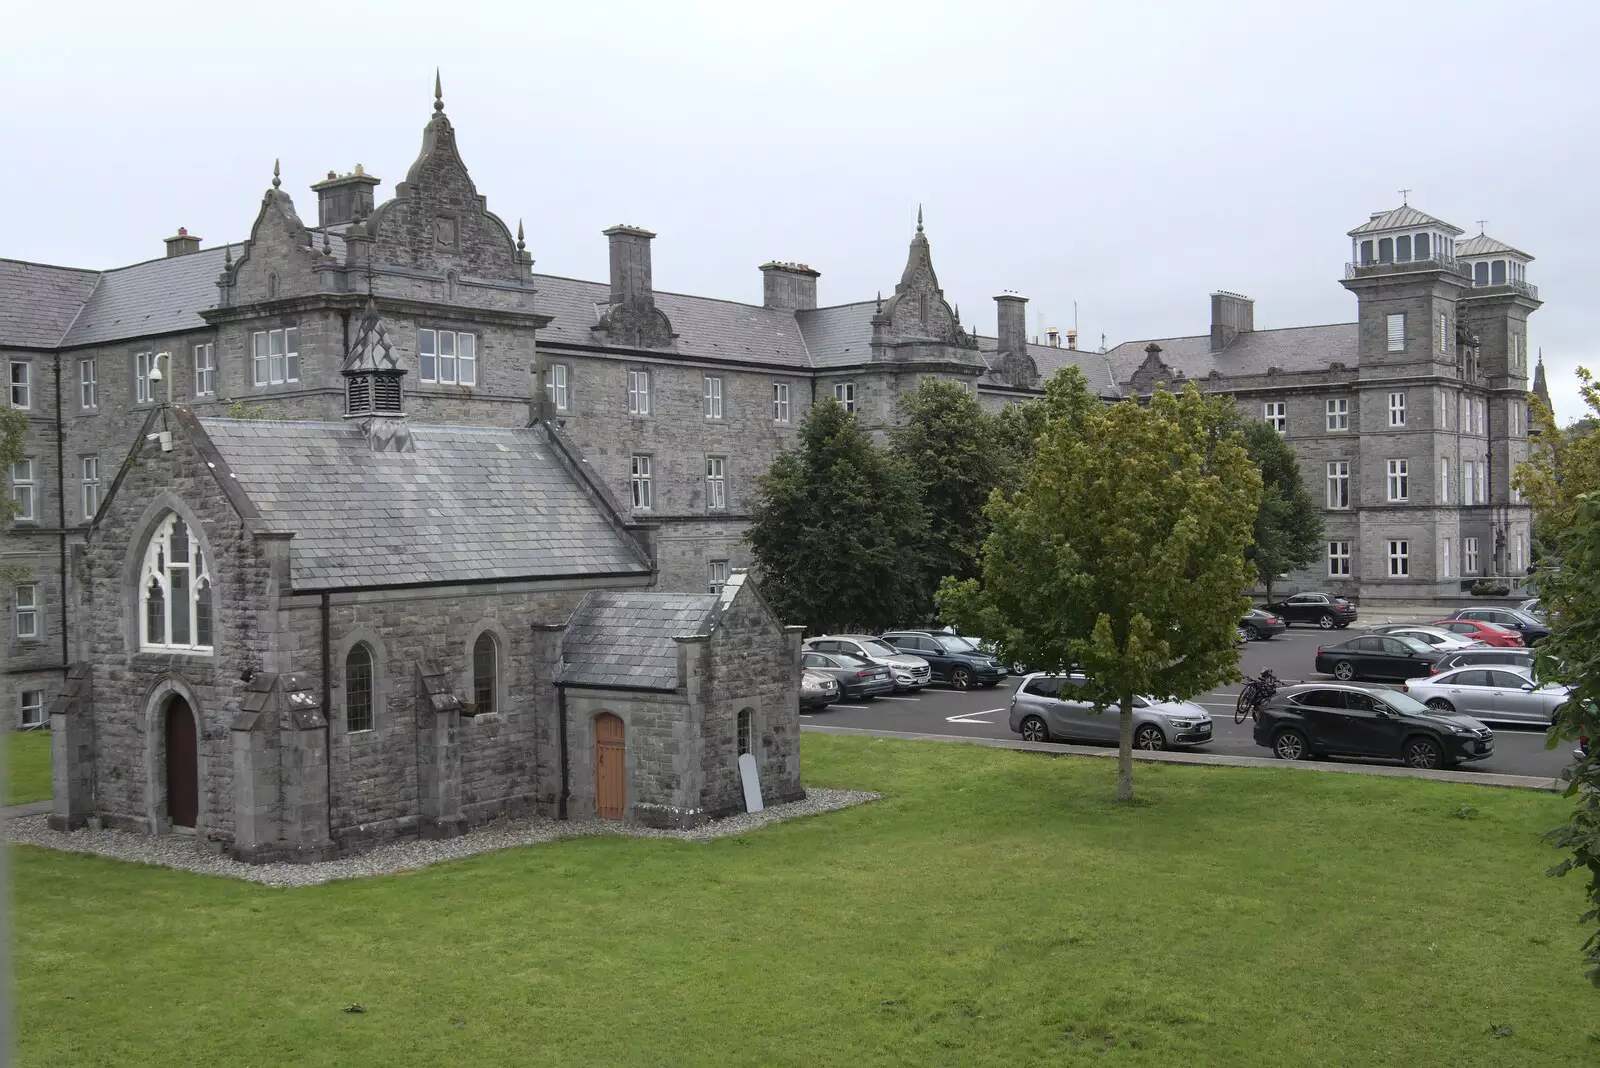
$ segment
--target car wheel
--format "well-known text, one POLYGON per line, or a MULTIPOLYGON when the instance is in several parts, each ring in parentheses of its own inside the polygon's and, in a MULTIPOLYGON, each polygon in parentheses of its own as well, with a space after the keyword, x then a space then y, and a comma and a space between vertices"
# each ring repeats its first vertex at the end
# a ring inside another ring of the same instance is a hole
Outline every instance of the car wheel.
POLYGON ((1134 748, 1151 751, 1160 751, 1166 748, 1166 738, 1160 728, 1152 724, 1146 724, 1141 726, 1134 732, 1133 741, 1134 748))
POLYGON ((1426 702, 1427 707, 1440 711, 1447 712, 1454 712, 1455 710, 1451 702, 1443 698, 1433 698, 1426 702))
POLYGON ((1274 753, 1279 759, 1290 760, 1297 760, 1304 759, 1307 755, 1309 748, 1306 738, 1302 733, 1294 729, 1286 729, 1278 733, 1274 740, 1274 753))
POLYGON ((1336 620, 1331 614, 1325 613, 1318 619, 1318 626, 1322 629, 1327 630, 1334 629, 1336 625, 1336 620))
POLYGON ((1433 739, 1422 736, 1414 736, 1405 742, 1402 761, 1409 767, 1424 769, 1437 769, 1444 763, 1440 746, 1433 739))
POLYGON ((1341 681, 1351 681, 1355 676, 1355 670, 1352 663, 1348 661, 1342 660, 1335 664, 1333 672, 1334 677, 1341 681))
POLYGON ((1048 729, 1043 719, 1037 716, 1028 716, 1020 723, 1020 732, 1024 740, 1032 742, 1047 742, 1051 741, 1048 729))
POLYGON ((950 684, 953 689, 964 691, 970 689, 973 682, 973 673, 966 667, 957 666, 951 670, 950 684))
POLYGON ((1244 639, 1247 641, 1257 641, 1261 639, 1259 631, 1252 625, 1245 625, 1242 629, 1244 639))

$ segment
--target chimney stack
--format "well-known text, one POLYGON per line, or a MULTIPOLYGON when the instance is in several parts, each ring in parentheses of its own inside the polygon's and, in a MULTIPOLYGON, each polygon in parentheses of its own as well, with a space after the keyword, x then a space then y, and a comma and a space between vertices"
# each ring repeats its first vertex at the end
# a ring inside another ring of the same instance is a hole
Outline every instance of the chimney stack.
POLYGON ((1076 329, 1066 331, 1067 347, 1070 350, 1076 350, 1078 346, 1077 342, 1078 334, 1076 329))
POLYGON ((325 227, 343 224, 371 214, 374 208, 374 189, 382 180, 365 173, 362 165, 357 164, 353 172, 340 176, 330 170, 326 180, 313 184, 310 188, 318 194, 318 226, 325 227))
POLYGON ((817 308, 816 280, 820 273, 804 264, 772 261, 761 265, 759 269, 763 275, 763 305, 767 308, 783 310, 808 310, 817 308))
POLYGON ((996 296, 998 324, 998 351, 1002 353, 1027 354, 1026 318, 1026 308, 1027 298, 1012 292, 1006 292, 996 296))
POLYGON ((602 232, 609 238, 611 298, 611 304, 653 304, 651 253, 650 243, 655 234, 650 231, 627 225, 617 225, 602 232))
POLYGON ((1210 351, 1220 351, 1227 348, 1238 335, 1253 330, 1253 316, 1254 300, 1243 295, 1220 290, 1211 295, 1211 332, 1210 351))
POLYGON ((1056 348, 1060 348, 1060 331, 1056 328, 1049 328, 1046 333, 1049 347, 1056 348))
POLYGON ((166 259, 190 254, 197 252, 200 246, 200 238, 188 234, 186 228, 179 227, 177 235, 164 239, 166 248, 166 259))

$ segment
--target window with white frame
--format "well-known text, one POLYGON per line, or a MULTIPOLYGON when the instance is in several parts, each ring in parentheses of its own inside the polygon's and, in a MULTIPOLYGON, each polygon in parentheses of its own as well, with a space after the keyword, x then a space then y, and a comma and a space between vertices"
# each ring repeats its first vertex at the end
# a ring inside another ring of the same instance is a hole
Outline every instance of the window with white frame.
POLYGON ((1488 461, 1481 461, 1477 466, 1478 484, 1477 501, 1481 504, 1489 503, 1488 488, 1488 461))
POLYGON ((193 345, 194 385, 195 396, 213 395, 215 392, 216 370, 214 348, 213 342, 193 345))
POLYGON ((140 581, 142 639, 140 647, 147 650, 211 652, 213 643, 212 585, 207 561, 198 541, 180 516, 169 512, 159 522, 146 550, 140 581))
POLYGON ((1440 457, 1440 487, 1439 504, 1448 504, 1451 481, 1450 461, 1448 457, 1440 457))
POLYGON ((773 383, 773 421, 777 423, 786 424, 791 422, 790 387, 788 383, 773 383))
POLYGON ((1509 404, 1508 410, 1510 429, 1510 436, 1514 437, 1522 435, 1522 407, 1520 403, 1514 401, 1509 404))
POLYGON ((1388 545, 1388 573, 1390 577, 1405 577, 1409 575, 1409 545, 1407 540, 1389 540, 1388 545))
POLYGON ((252 351, 253 385, 260 386, 299 382, 298 327, 288 327, 263 331, 255 331, 252 336, 252 351))
POLYGON ((1479 539, 1475 537, 1465 537, 1463 541, 1463 574, 1473 574, 1479 572, 1479 539))
POLYGON ((1350 542, 1346 540, 1330 540, 1328 544, 1328 575, 1333 576, 1349 576, 1351 572, 1351 563, 1350 542))
POLYGON ((36 728, 44 725, 44 690, 33 689, 22 691, 20 696, 21 716, 20 726, 24 729, 36 728))
POLYGON ((1439 352, 1446 355, 1449 351, 1448 330, 1448 320, 1446 312, 1441 312, 1439 316, 1439 352))
POLYGON ((1512 568, 1516 571, 1522 571, 1525 567, 1525 535, 1519 533, 1514 536, 1512 568))
POLYGON ((1403 351, 1405 346, 1405 313, 1392 313, 1387 316, 1386 329, 1387 351, 1394 352, 1403 351))
POLYGON ((31 380, 32 362, 19 360, 10 362, 10 392, 9 403, 12 408, 25 410, 31 408, 31 380))
POLYGON ((1263 420, 1273 427, 1278 433, 1282 434, 1286 433, 1286 402, 1266 402, 1263 407, 1263 420))
POLYGON ((142 352, 134 354, 135 403, 149 403, 156 399, 150 373, 156 364, 156 354, 152 352, 142 352))
POLYGON ((1346 460, 1328 461, 1326 467, 1326 506, 1330 509, 1344 509, 1349 507, 1350 497, 1350 462, 1346 460))
POLYGON ((37 584, 22 584, 14 587, 14 636, 19 639, 36 639, 40 637, 39 610, 37 595, 37 584))
POLYGON ((1436 392, 1437 404, 1438 429, 1447 430, 1450 424, 1450 413, 1452 405, 1449 394, 1446 390, 1440 389, 1436 392))
POLYGON ((11 479, 11 498, 14 503, 13 519, 19 521, 36 521, 36 503, 34 473, 34 462, 32 458, 23 458, 12 462, 10 469, 11 479))
POLYGON ((642 370, 631 370, 627 372, 628 392, 628 414, 638 416, 646 416, 650 414, 650 372, 642 370))
POLYGON ((548 400, 557 411, 567 411, 569 406, 568 381, 568 366, 558 363, 548 366, 545 376, 545 386, 548 400))
POLYGON ((96 408, 98 404, 97 379, 97 360, 93 358, 79 360, 80 407, 84 409, 96 408))
POLYGON ((639 510, 650 510, 653 505, 653 494, 651 465, 652 457, 648 455, 636 454, 631 457, 630 479, 633 507, 639 510))
POLYGON ((711 510, 721 510, 726 508, 726 460, 722 457, 706 457, 707 508, 711 510))
POLYGON ((852 412, 856 411, 855 386, 853 382, 834 383, 834 397, 844 407, 847 412, 852 412))
POLYGON ((1463 394, 1460 398, 1460 408, 1458 426, 1459 431, 1466 433, 1471 433, 1472 423, 1472 405, 1471 398, 1463 394))
POLYGON ((1404 427, 1406 423, 1406 400, 1407 396, 1405 392, 1390 392, 1388 396, 1388 427, 1404 427))
POLYGON ((723 418, 723 378, 716 376, 705 376, 703 382, 703 400, 704 418, 711 420, 719 420, 723 418))
POLYGON ((98 458, 95 454, 80 457, 81 477, 81 501, 84 520, 91 520, 96 514, 100 500, 100 478, 98 468, 98 458))
POLYGON ((1487 422, 1487 400, 1478 400, 1474 406, 1474 425, 1473 434, 1484 435, 1487 422))
POLYGON ((1409 462, 1405 459, 1388 459, 1387 464, 1387 501, 1392 502, 1404 502, 1409 500, 1409 462))
POLYGON ((1463 461, 1462 468, 1462 504, 1468 506, 1478 503, 1475 499, 1476 482, 1475 469, 1475 461, 1463 461))
POLYGON ((1442 543, 1441 550, 1441 577, 1448 578, 1452 576, 1452 538, 1445 538, 1442 543))
POLYGON ((419 379, 426 383, 475 386, 477 359, 475 334, 447 330, 419 329, 419 379))
POLYGON ((1334 398, 1326 400, 1326 430, 1331 431, 1344 431, 1349 429, 1349 398, 1334 398))
POLYGON ((1512 355, 1511 364, 1513 369, 1520 369, 1521 355, 1521 339, 1519 335, 1513 333, 1511 337, 1512 346, 1512 355))
POLYGON ((718 593, 729 578, 729 560, 710 560, 708 571, 708 585, 710 593, 718 593))

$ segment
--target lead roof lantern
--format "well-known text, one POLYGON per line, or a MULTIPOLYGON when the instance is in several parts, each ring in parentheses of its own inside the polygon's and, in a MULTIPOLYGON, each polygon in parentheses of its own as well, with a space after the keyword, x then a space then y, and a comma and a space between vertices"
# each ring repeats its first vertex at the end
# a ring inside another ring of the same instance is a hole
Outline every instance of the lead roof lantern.
POLYGON ((1407 204, 1397 208, 1373 213, 1368 221, 1349 231, 1352 242, 1352 267, 1357 270, 1385 265, 1412 263, 1437 263, 1454 267, 1457 255, 1455 239, 1463 232, 1460 228, 1423 212, 1407 204))

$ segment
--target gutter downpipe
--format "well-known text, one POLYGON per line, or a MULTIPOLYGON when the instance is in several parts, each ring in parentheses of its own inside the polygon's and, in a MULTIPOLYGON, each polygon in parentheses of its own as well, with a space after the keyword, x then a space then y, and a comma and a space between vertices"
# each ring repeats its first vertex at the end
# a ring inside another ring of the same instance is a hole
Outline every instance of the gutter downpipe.
POLYGON ((332 843, 333 812, 332 807, 332 789, 333 763, 331 745, 331 725, 333 712, 330 706, 331 696, 330 662, 331 658, 329 630, 330 612, 330 593, 325 590, 320 594, 321 692, 321 701, 324 718, 325 778, 325 800, 328 841, 332 843))
POLYGON ((558 801, 557 819, 565 822, 568 818, 568 807, 570 795, 569 764, 569 750, 567 716, 566 694, 564 685, 558 682, 556 685, 558 700, 560 764, 561 776, 561 789, 558 801))

